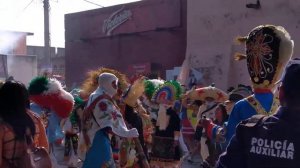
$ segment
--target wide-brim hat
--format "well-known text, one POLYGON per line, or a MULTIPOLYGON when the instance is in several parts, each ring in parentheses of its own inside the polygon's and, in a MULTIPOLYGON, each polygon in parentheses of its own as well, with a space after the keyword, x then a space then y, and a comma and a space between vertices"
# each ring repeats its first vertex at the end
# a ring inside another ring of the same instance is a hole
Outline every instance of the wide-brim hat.
POLYGON ((206 98, 212 98, 217 102, 226 102, 224 101, 228 100, 228 94, 223 91, 220 89, 215 87, 209 86, 208 87, 204 87, 192 90, 187 93, 187 97, 193 100, 198 100, 205 101, 206 98))

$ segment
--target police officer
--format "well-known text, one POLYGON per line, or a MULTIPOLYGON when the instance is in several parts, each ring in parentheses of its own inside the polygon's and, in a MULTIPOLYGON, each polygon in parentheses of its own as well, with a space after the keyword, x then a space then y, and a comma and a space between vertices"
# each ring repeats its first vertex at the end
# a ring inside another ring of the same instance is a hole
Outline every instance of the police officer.
POLYGON ((275 115, 269 117, 260 115, 256 115, 247 120, 243 121, 237 126, 236 133, 233 137, 225 153, 221 155, 217 164, 217 167, 221 168, 225 167, 232 168, 238 167, 236 168, 275 167, 300 167, 300 90, 300 60, 296 59, 289 62, 285 72, 281 81, 281 85, 279 88, 279 97, 281 106, 275 115))

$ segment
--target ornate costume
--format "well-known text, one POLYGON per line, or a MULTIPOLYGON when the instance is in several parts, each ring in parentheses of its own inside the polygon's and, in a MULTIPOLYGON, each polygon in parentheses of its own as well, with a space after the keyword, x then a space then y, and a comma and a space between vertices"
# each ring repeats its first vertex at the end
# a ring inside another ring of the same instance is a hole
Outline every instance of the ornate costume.
POLYGON ((35 78, 30 82, 28 90, 30 95, 30 100, 33 101, 30 108, 42 118, 46 128, 49 143, 52 143, 58 140, 63 138, 63 134, 59 125, 60 120, 69 116, 73 108, 74 103, 74 99, 72 95, 64 90, 61 85, 60 82, 55 79, 50 79, 46 77, 41 76, 35 78))
POLYGON ((72 167, 77 167, 78 159, 78 154, 77 152, 78 148, 79 134, 81 130, 81 119, 85 103, 78 95, 74 94, 73 94, 75 102, 74 110, 72 112, 69 118, 67 118, 64 122, 63 129, 65 136, 65 149, 64 153, 65 161, 67 161, 69 166, 72 167))
MULTIPOLYGON (((143 94, 144 90, 144 81, 143 77, 138 79, 131 86, 129 83, 127 77, 123 74, 115 70, 107 68, 101 68, 94 71, 89 72, 88 77, 85 81, 82 88, 85 94, 91 94, 91 92, 99 87, 98 78, 101 74, 106 73, 110 73, 115 75, 118 79, 118 88, 116 96, 113 97, 112 100, 119 109, 122 115, 126 122, 128 128, 135 128, 138 130, 140 143, 147 153, 144 142, 144 135, 143 128, 145 128, 146 123, 148 116, 138 114, 135 109, 139 107, 137 99, 143 94)), ((136 139, 129 139, 123 136, 121 137, 115 133, 111 138, 111 142, 113 157, 116 163, 118 163, 122 166, 132 167, 132 166, 137 164, 139 157, 142 156, 141 152, 137 148, 136 139), (135 157, 133 157, 133 153, 135 153, 135 157)))
POLYGON ((148 156, 148 151, 145 142, 145 134, 148 128, 144 127, 147 125, 147 119, 149 122, 149 117, 146 112, 141 106, 139 99, 144 92, 145 87, 144 84, 144 76, 135 81, 127 90, 123 95, 122 99, 125 105, 123 115, 128 127, 137 129, 139 134, 139 139, 129 139, 123 138, 120 149, 120 167, 150 167, 147 160, 148 156))
POLYGON ((28 90, 30 95, 30 100, 31 100, 35 103, 43 108, 50 109, 50 110, 55 112, 57 116, 61 118, 65 118, 68 117, 72 110, 73 110, 74 100, 73 96, 69 93, 64 90, 60 82, 55 79, 49 78, 42 76, 34 78, 31 82, 30 82, 28 90))
MULTIPOLYGON (((61 129, 60 124, 61 119, 67 118, 73 109, 74 103, 74 99, 72 95, 64 90, 60 82, 55 79, 49 78, 43 76, 39 76, 31 80, 28 90, 30 95, 30 100, 34 103, 31 103, 30 107, 32 111, 39 115, 42 119, 46 128, 47 137, 51 148, 51 144, 57 142, 61 143, 64 136, 61 129)), ((52 163, 54 167, 57 165, 56 160, 52 151, 51 155, 52 159, 52 163)))
POLYGON ((134 137, 138 137, 138 133, 135 128, 131 129, 127 129, 123 118, 118 107, 115 102, 112 98, 117 92, 118 86, 117 87, 118 79, 115 75, 109 73, 101 73, 98 78, 98 87, 90 96, 83 116, 84 119, 83 134, 88 151, 87 152, 83 167, 109 167, 114 166, 114 162, 111 149, 109 136, 112 134, 127 138, 134 137))
MULTIPOLYGON (((273 95, 272 90, 274 87, 276 82, 281 75, 284 67, 293 54, 293 42, 284 28, 280 26, 268 25, 263 25, 255 28, 245 37, 238 38, 239 41, 246 43, 246 55, 240 54, 236 55, 236 60, 247 59, 247 66, 254 90, 254 94, 236 103, 230 115, 227 127, 226 128, 226 142, 228 143, 235 131, 236 126, 239 122, 248 118, 256 114, 271 115, 276 111, 279 105, 278 99, 273 95)), ((211 125, 208 127, 212 130, 211 138, 218 137, 222 131, 220 131, 220 127, 211 125)))
POLYGON ((159 104, 159 109, 157 117, 153 139, 151 154, 151 159, 150 163, 152 166, 165 167, 177 167, 178 162, 180 158, 179 149, 179 141, 178 143, 180 132, 180 119, 177 113, 172 107, 175 100, 179 98, 182 92, 181 86, 178 82, 174 81, 167 81, 158 87, 152 96, 152 101, 159 104))
MULTIPOLYGON (((211 120, 215 120, 215 113, 219 103, 221 103, 227 100, 228 99, 228 95, 220 89, 217 88, 213 86, 210 86, 201 88, 195 89, 193 89, 187 93, 187 97, 193 100, 200 100, 205 103, 200 106, 197 118, 198 118, 198 121, 202 119, 205 115, 205 117, 210 119, 211 120)), ((206 160, 210 160, 213 156, 214 151, 215 147, 213 143, 208 136, 208 138, 204 137, 203 139, 202 136, 203 128, 201 124, 197 125, 195 134, 194 139, 198 141, 198 143, 202 143, 201 142, 206 144, 208 148, 208 154, 206 150, 201 150, 201 156, 206 160)), ((210 135, 209 129, 205 129, 207 135, 210 135)), ((202 146, 199 148, 203 149, 203 146, 199 145, 194 147, 202 146)))
POLYGON ((146 80, 145 83, 145 95, 143 101, 143 105, 150 114, 151 119, 154 124, 155 124, 157 119, 159 107, 158 104, 152 101, 152 97, 154 93, 164 82, 163 80, 153 79, 149 80, 146 80))

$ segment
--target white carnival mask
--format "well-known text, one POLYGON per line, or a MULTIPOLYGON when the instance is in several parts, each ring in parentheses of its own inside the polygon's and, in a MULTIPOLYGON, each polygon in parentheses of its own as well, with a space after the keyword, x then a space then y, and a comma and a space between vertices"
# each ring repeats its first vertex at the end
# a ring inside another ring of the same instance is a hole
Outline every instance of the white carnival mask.
POLYGON ((98 80, 99 87, 107 94, 112 97, 113 96, 117 93, 118 85, 117 87, 118 82, 118 78, 114 75, 110 73, 103 73, 99 75, 98 80))

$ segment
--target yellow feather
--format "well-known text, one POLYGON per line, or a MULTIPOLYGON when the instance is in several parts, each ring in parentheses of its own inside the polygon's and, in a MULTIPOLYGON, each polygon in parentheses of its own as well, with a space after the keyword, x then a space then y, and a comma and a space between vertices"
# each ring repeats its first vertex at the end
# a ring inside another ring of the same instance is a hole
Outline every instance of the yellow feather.
POLYGON ((238 61, 246 59, 248 57, 244 54, 240 53, 236 53, 234 56, 235 60, 238 61))
POLYGON ((247 40, 248 37, 247 36, 241 37, 243 36, 239 36, 235 38, 235 43, 238 44, 245 44, 247 40))

